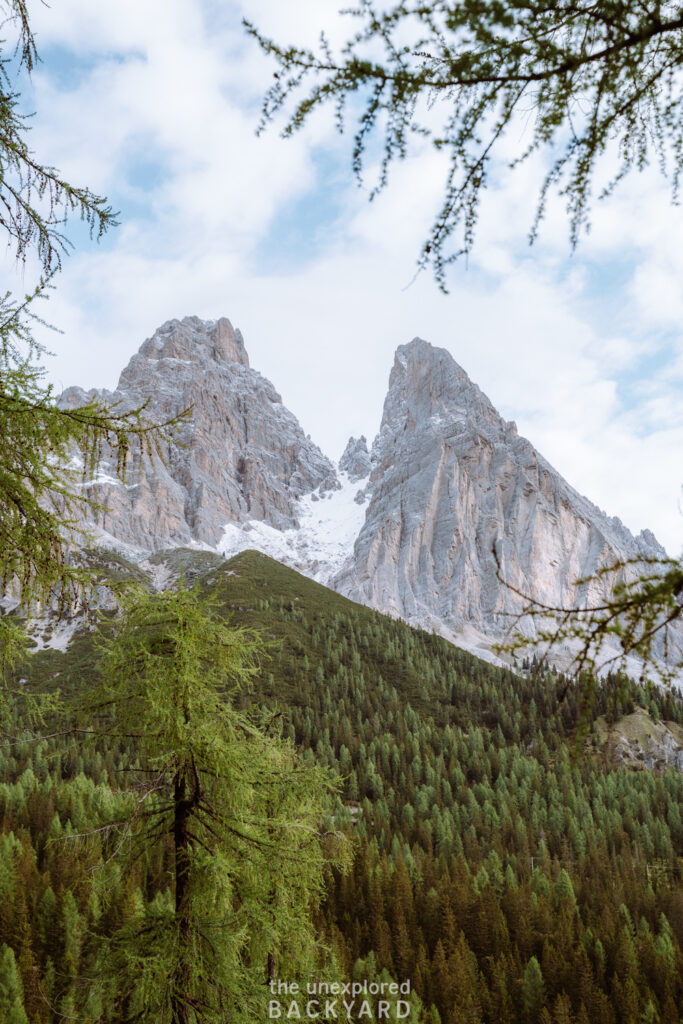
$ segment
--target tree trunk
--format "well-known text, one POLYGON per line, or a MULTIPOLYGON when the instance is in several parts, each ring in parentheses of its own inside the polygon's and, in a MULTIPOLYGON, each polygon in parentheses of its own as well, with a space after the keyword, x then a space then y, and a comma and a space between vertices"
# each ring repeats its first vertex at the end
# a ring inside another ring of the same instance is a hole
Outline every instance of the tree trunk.
POLYGON ((190 946, 191 923, 190 880, 190 849, 189 823, 193 802, 188 796, 187 774, 180 769, 174 780, 174 820, 173 827, 175 882, 175 916, 179 942, 179 957, 177 975, 172 981, 172 992, 171 1003, 173 1024, 190 1024, 190 1019, 188 1003, 192 995, 192 968, 190 946))

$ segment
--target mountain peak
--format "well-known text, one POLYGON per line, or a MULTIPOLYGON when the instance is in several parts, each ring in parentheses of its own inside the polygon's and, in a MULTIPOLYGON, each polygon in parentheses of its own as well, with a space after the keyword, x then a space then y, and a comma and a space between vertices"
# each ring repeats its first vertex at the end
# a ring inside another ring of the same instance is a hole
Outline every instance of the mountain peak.
POLYGON ((466 386, 471 383, 470 378, 464 370, 456 361, 447 349, 438 347, 419 337, 415 337, 408 343, 400 346, 396 349, 394 365, 392 373, 401 376, 415 374, 423 374, 432 373, 436 370, 446 371, 449 376, 454 376, 461 386, 466 386))
POLYGON ((399 431, 421 429, 436 421, 462 422, 472 415, 488 420, 500 419, 488 400, 446 349, 434 346, 417 336, 410 343, 397 347, 384 406, 380 435, 399 431))
MULTIPOLYGON (((336 578, 335 587, 354 599, 460 638, 471 629, 481 638, 503 635, 522 606, 518 594, 530 594, 548 605, 569 607, 587 599, 578 581, 617 561, 655 555, 661 550, 648 530, 635 539, 617 519, 610 519, 571 487, 518 432, 514 423, 504 421, 490 401, 446 350, 417 338, 397 349, 386 396, 380 432, 373 445, 372 488, 365 521, 354 547, 353 559, 336 578)), ((606 577, 596 582, 589 597, 595 603, 608 599, 611 581, 606 577)))
POLYGON ((180 320, 174 319, 166 322, 148 339, 140 347, 139 354, 149 359, 174 359, 186 362, 205 362, 210 360, 220 363, 236 363, 248 367, 249 361, 241 332, 235 329, 227 318, 223 317, 215 321, 204 321, 194 315, 180 320))
MULTIPOLYGON (((140 347, 121 374, 117 391, 107 398, 125 410, 145 404, 148 417, 159 422, 176 417, 190 407, 191 414, 165 448, 165 461, 141 459, 136 476, 125 484, 116 479, 106 458, 97 481, 103 512, 97 527, 137 551, 153 551, 166 547, 193 544, 217 548, 228 524, 265 523, 275 531, 291 529, 298 525, 298 499, 325 484, 329 491, 336 481, 333 465, 304 433, 296 417, 286 409, 271 382, 250 367, 242 336, 225 317, 211 322, 194 316, 166 321, 140 347)), ((61 399, 73 405, 88 399, 86 392, 70 390, 61 399)))
MULTIPOLYGON (((268 380, 249 366, 242 336, 227 319, 208 321, 190 317, 164 323, 140 348, 121 375, 118 391, 99 396, 128 410, 147 402, 149 416, 161 421, 193 408, 178 438, 168 445, 164 463, 137 460, 137 475, 125 484, 117 479, 106 457, 92 483, 103 509, 98 533, 141 553, 179 546, 207 547, 225 553, 258 546, 332 585, 353 599, 438 631, 464 645, 485 643, 504 634, 521 607, 520 592, 554 607, 608 599, 610 580, 600 577, 589 592, 576 582, 617 561, 664 554, 649 530, 635 537, 576 492, 495 409, 491 402, 447 351, 417 337, 396 349, 380 430, 369 453, 365 437, 351 437, 339 462, 340 482, 332 464, 311 441, 268 380)), ((62 396, 62 404, 77 405, 97 395, 73 388, 62 396)))

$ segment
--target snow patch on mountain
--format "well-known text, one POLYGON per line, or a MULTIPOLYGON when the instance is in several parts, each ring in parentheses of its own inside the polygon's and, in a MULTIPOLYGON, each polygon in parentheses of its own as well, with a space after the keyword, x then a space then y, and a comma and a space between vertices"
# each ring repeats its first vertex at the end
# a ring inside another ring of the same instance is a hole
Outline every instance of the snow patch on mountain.
POLYGON ((359 492, 367 486, 368 478, 352 479, 348 473, 340 472, 338 477, 341 487, 320 495, 314 492, 299 499, 293 510, 299 525, 285 530, 278 530, 261 520, 253 520, 240 524, 233 522, 226 524, 223 535, 217 546, 218 552, 228 558, 246 549, 255 549, 294 568, 317 581, 326 584, 344 567, 352 555, 355 541, 365 520, 366 504, 356 501, 359 492))

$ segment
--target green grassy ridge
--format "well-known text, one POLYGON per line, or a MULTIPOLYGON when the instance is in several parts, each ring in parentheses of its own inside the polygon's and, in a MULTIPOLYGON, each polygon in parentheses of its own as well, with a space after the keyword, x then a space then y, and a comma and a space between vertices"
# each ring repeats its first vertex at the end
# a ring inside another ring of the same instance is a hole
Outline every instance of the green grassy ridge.
MULTIPOLYGON (((287 704, 304 705, 310 698, 310 688, 304 693, 296 661, 307 658, 312 678, 321 667, 325 668, 324 646, 331 627, 349 640, 354 633, 367 635, 360 649, 358 670, 371 680, 378 678, 388 682, 418 711, 437 718, 443 724, 496 726, 498 719, 498 700, 484 701, 474 722, 472 704, 456 706, 440 682, 451 674, 469 679, 475 686, 485 680, 496 689, 513 690, 531 701, 538 679, 530 686, 530 674, 492 665, 438 636, 355 602, 258 551, 248 549, 226 560, 210 552, 180 548, 151 555, 150 563, 169 567, 169 585, 176 585, 181 576, 187 585, 198 585, 230 622, 261 634, 268 648, 259 693, 287 704), (417 661, 430 663, 426 676, 416 668, 417 661), (276 685, 267 681, 276 667, 280 672, 276 685)), ((77 629, 66 651, 49 649, 35 652, 21 671, 32 685, 58 686, 67 694, 78 688, 94 670, 96 640, 91 626, 77 629)), ((95 569, 102 585, 129 582, 152 589, 150 577, 117 552, 99 551, 90 554, 88 563, 95 569)), ((657 717, 683 722, 679 700, 630 686, 629 695, 612 707, 611 720, 632 712, 634 706, 655 707, 657 717)), ((544 670, 541 685, 558 693, 564 691, 564 679, 544 670)), ((575 715, 551 701, 566 724, 575 715)), ((595 717, 606 711, 605 700, 597 699, 595 717)))
MULTIPOLYGON (((258 631, 280 651, 279 661, 308 657, 311 677, 324 662, 325 634, 332 624, 338 624, 341 635, 350 638, 353 632, 370 634, 369 643, 361 648, 359 669, 371 679, 380 676, 390 680, 400 694, 417 708, 432 713, 442 696, 421 679, 413 661, 420 656, 431 659, 442 675, 452 670, 474 677, 490 670, 491 666, 435 634, 411 626, 400 619, 388 616, 351 600, 256 551, 248 550, 233 556, 219 571, 207 574, 200 581, 235 624, 258 631), (316 631, 320 634, 319 645, 311 642, 316 631), (387 657, 386 639, 394 645, 387 657)), ((287 671, 272 694, 300 705, 306 697, 291 683, 297 674, 287 671)), ((507 671, 493 668, 494 675, 504 677, 507 671)))
MULTIPOLYGON (((360 628, 386 629, 403 652, 416 644, 420 651, 429 652, 444 666, 474 674, 492 667, 440 637, 358 604, 256 550, 245 550, 227 561, 209 552, 178 549, 153 555, 149 560, 152 564, 169 566, 169 585, 176 585, 181 576, 187 585, 198 585, 230 622, 262 634, 268 647, 265 673, 269 672, 269 661, 276 651, 289 658, 309 657, 315 669, 322 660, 311 642, 312 629, 326 630, 328 624, 342 617, 360 628)), ((31 682, 39 685, 59 679, 59 685, 69 692, 93 670, 95 643, 92 628, 84 626, 76 630, 66 651, 48 649, 35 652, 22 671, 31 682)), ((150 578, 135 565, 116 552, 100 552, 89 559, 103 586, 110 580, 116 584, 129 582, 151 588, 150 578)), ((396 656, 390 662, 391 681, 405 697, 424 707, 430 700, 410 663, 396 656)), ((377 643, 362 652, 362 670, 374 674, 387 668, 381 645, 377 643)), ((276 694, 280 698, 298 703, 303 699, 287 676, 276 694)))

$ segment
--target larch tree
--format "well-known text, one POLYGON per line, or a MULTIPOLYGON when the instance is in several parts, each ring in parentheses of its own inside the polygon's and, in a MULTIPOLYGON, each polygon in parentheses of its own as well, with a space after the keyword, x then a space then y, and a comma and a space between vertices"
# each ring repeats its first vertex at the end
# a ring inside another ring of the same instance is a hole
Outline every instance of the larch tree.
POLYGON ((431 266, 442 288, 448 264, 472 249, 479 206, 507 134, 519 135, 520 121, 529 125, 527 145, 512 163, 513 168, 540 150, 549 157, 549 169, 539 183, 539 200, 530 238, 534 239, 551 189, 558 188, 566 201, 573 245, 588 222, 595 178, 601 163, 615 147, 619 165, 599 195, 608 195, 629 170, 641 170, 653 159, 670 178, 675 199, 683 166, 682 76, 683 50, 683 12, 677 3, 580 2, 533 0, 406 0, 387 4, 364 0, 346 11, 356 29, 335 54, 323 32, 318 50, 284 45, 263 35, 255 25, 245 20, 246 29, 278 66, 263 103, 262 126, 283 115, 285 137, 300 129, 318 107, 332 107, 340 131, 353 121, 352 171, 362 180, 365 155, 382 150, 379 179, 370 195, 386 187, 392 162, 409 157, 411 138, 426 138, 449 157, 443 199, 418 259, 421 267, 431 266))
POLYGON ((97 826, 107 837, 102 879, 106 890, 107 863, 123 867, 159 848, 165 851, 169 885, 106 942, 98 974, 104 991, 115 992, 116 1019, 191 1024, 248 1021, 264 1015, 269 981, 277 977, 296 978, 320 968, 323 960, 310 914, 322 896, 326 862, 344 863, 348 845, 334 828, 325 826, 335 782, 326 770, 303 758, 268 725, 263 712, 243 706, 262 651, 260 640, 230 626, 193 592, 181 585, 177 591, 154 595, 141 592, 123 598, 123 612, 102 647, 100 686, 84 698, 81 711, 88 729, 115 742, 118 736, 132 740, 138 761, 125 785, 130 794, 130 812, 97 826))
MULTIPOLYGON (((500 579, 524 601, 519 619, 531 614, 540 623, 534 643, 548 655, 556 644, 568 642, 574 646, 573 674, 583 682, 586 711, 593 703, 598 674, 609 672, 629 674, 637 663, 640 681, 649 684, 655 679, 668 683, 675 681, 683 668, 683 641, 678 627, 683 620, 683 561, 671 558, 642 556, 614 562, 575 582, 580 588, 596 582, 609 584, 609 596, 602 601, 582 606, 552 605, 541 601, 505 581, 498 570, 500 579)), ((513 626, 509 640, 500 646, 502 650, 514 654, 528 650, 530 639, 513 626)))

